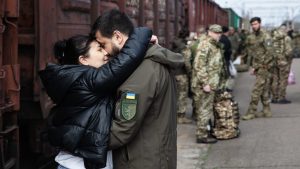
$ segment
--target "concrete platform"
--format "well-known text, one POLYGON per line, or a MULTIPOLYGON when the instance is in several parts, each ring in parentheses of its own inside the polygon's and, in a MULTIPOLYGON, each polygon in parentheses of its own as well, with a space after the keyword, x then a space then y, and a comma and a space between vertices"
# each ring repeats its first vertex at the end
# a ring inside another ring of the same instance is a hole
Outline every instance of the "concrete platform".
MULTIPOLYGON (((195 129, 195 124, 187 125, 178 125, 178 169, 265 169, 300 169, 300 83, 300 59, 294 59, 292 70, 295 72, 297 84, 288 86, 287 94, 287 98, 292 101, 292 104, 281 105, 272 103, 271 107, 273 114, 273 118, 260 118, 248 121, 241 121, 240 126, 242 132, 240 138, 224 141, 220 141, 212 146, 201 144, 196 144, 194 135, 195 129)), ((251 76, 247 73, 240 73, 236 80, 236 86, 234 91, 235 99, 239 102, 240 112, 243 115, 247 110, 250 98, 250 93, 253 86, 255 77, 251 76)))

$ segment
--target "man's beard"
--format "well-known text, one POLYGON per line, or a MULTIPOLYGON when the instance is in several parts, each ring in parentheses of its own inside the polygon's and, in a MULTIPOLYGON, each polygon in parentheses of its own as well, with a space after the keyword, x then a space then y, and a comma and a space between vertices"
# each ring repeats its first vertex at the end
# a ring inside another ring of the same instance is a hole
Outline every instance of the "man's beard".
POLYGON ((260 27, 256 30, 252 30, 254 31, 256 36, 258 36, 260 32, 260 27))
POLYGON ((120 50, 117 46, 113 45, 112 46, 112 51, 110 55, 113 57, 114 57, 119 54, 120 50))

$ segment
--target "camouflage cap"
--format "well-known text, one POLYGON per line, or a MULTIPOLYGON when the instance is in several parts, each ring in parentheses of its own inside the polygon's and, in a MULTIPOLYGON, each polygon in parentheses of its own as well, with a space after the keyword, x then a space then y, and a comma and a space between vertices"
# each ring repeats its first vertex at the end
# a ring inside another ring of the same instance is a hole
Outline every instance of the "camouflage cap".
POLYGON ((214 24, 209 27, 209 31, 211 31, 217 33, 222 33, 222 27, 221 26, 217 24, 214 24))

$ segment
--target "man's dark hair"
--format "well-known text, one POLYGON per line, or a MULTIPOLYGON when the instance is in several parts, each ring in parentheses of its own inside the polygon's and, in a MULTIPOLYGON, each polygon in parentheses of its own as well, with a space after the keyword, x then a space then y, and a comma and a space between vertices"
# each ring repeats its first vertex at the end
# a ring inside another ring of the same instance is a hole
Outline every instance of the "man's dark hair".
POLYGON ((284 23, 282 24, 280 25, 282 26, 286 26, 284 27, 288 26, 284 23))
POLYGON ((100 31, 101 35, 105 37, 110 38, 113 36, 113 32, 117 30, 124 34, 128 36, 133 32, 134 28, 134 26, 130 19, 125 13, 120 11, 116 9, 112 9, 112 10, 105 12, 102 15, 97 18, 92 28, 91 34, 94 38, 97 31, 100 31))
POLYGON ((229 31, 229 28, 226 26, 222 26, 222 32, 225 33, 229 31))
POLYGON ((253 17, 252 19, 251 17, 250 23, 252 23, 256 21, 260 23, 261 23, 261 18, 259 17, 253 17))
POLYGON ((190 32, 187 28, 182 28, 179 32, 179 33, 178 37, 183 39, 189 36, 190 32))

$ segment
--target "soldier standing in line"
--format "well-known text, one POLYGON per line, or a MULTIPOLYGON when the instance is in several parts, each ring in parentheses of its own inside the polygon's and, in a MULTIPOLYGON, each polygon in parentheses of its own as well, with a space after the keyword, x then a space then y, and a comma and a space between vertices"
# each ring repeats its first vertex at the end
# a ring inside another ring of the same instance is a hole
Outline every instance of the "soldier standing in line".
POLYGON ((286 90, 288 83, 288 79, 292 57, 292 52, 291 39, 287 34, 287 29, 285 25, 281 25, 280 29, 275 29, 272 34, 273 39, 273 43, 275 54, 275 59, 276 65, 273 70, 272 81, 272 103, 283 104, 288 104, 292 102, 288 100, 286 98, 286 90))
POLYGON ((232 58, 230 59, 234 60, 236 57, 237 52, 240 44, 241 40, 239 36, 238 32, 236 32, 234 27, 229 27, 229 34, 228 39, 230 40, 232 49, 232 58))
POLYGON ((248 56, 252 57, 252 67, 250 71, 251 74, 256 76, 256 79, 254 87, 252 91, 250 104, 246 114, 242 116, 242 120, 248 120, 252 119, 256 117, 271 117, 272 115, 270 108, 269 94, 270 86, 271 74, 270 70, 274 67, 273 66, 272 40, 270 35, 265 31, 261 29, 261 20, 259 17, 255 17, 250 20, 251 25, 253 32, 247 37, 246 41, 246 45, 248 56), (258 113, 257 108, 259 100, 263 101, 262 102, 263 108, 262 112, 258 113))
POLYGON ((295 30, 292 34, 293 38, 292 41, 293 53, 293 57, 300 58, 300 35, 299 31, 295 30))
POLYGON ((192 120, 187 118, 186 115, 187 108, 188 88, 189 83, 188 78, 188 73, 191 66, 190 65, 189 60, 187 57, 186 48, 187 42, 186 37, 189 36, 189 31, 186 29, 182 29, 179 33, 179 35, 174 41, 172 45, 172 50, 177 53, 181 53, 183 56, 185 60, 185 65, 177 69, 175 73, 176 75, 175 77, 177 85, 177 123, 181 124, 185 124, 192 123, 192 120))
MULTIPOLYGON (((186 64, 187 70, 188 70, 189 86, 189 96, 191 96, 195 95, 191 89, 192 67, 195 57, 197 50, 197 48, 200 42, 205 40, 207 36, 207 30, 208 28, 203 27, 205 26, 200 25, 197 30, 197 36, 193 37, 192 40, 187 43, 188 45, 186 49, 184 51, 184 55, 187 61, 188 60, 189 60, 189 64, 186 64)), ((193 100, 192 105, 193 110, 192 115, 193 120, 197 121, 197 116, 195 110, 195 105, 193 100)))
POLYGON ((234 84, 234 76, 230 74, 230 66, 232 51, 231 47, 231 43, 229 39, 228 38, 229 34, 229 30, 227 26, 222 26, 222 29, 223 33, 220 39, 220 41, 223 45, 223 49, 224 63, 224 68, 226 71, 226 77, 229 77, 227 78, 226 79, 226 84, 225 86, 227 90, 228 91, 232 92, 234 84))
POLYGON ((219 42, 222 33, 222 29, 220 25, 213 24, 209 28, 207 37, 200 42, 197 48, 196 55, 193 63, 192 80, 191 88, 193 93, 193 99, 196 113, 197 117, 197 127, 196 131, 197 143, 216 143, 217 139, 213 138, 208 131, 207 128, 209 121, 213 116, 213 105, 215 97, 215 92, 219 89, 221 74, 223 69, 223 65, 222 46, 219 42))

